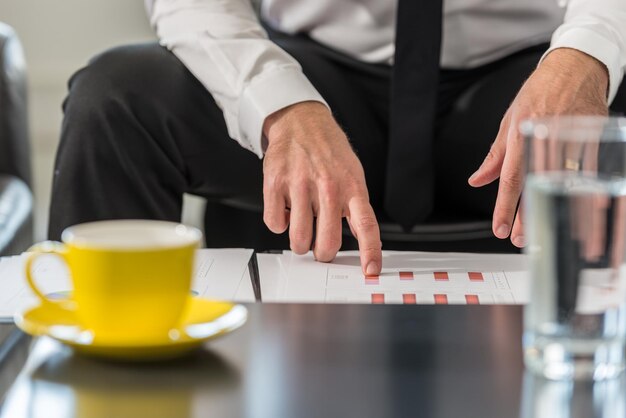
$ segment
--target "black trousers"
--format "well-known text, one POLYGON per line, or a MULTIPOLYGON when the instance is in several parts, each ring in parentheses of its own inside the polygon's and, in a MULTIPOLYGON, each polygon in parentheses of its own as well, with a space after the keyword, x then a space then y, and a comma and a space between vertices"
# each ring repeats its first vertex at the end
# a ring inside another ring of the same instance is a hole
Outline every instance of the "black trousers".
MULTIPOLYGON (((50 213, 49 238, 58 240, 64 227, 87 221, 123 218, 180 220, 184 192, 215 199, 243 196, 262 205, 262 161, 229 138, 222 114, 209 93, 172 53, 155 43, 115 48, 99 55, 70 79, 68 96, 64 104, 65 117, 55 165, 50 213)), ((546 46, 539 45, 480 68, 468 70, 443 70, 440 78, 436 143, 435 212, 462 212, 489 217, 493 209, 497 184, 478 189, 467 186, 467 178, 478 168, 496 135, 502 117, 523 82, 535 67, 546 46)), ((343 127, 363 165, 373 207, 380 219, 384 219, 383 201, 389 113, 390 66, 364 64, 320 45, 303 36, 273 35, 274 41, 298 60, 307 76, 329 103, 338 122, 343 127)), ((623 111, 626 107, 626 96, 623 89, 615 103, 623 111)), ((411 184, 406 184, 407 193, 411 193, 411 184)))

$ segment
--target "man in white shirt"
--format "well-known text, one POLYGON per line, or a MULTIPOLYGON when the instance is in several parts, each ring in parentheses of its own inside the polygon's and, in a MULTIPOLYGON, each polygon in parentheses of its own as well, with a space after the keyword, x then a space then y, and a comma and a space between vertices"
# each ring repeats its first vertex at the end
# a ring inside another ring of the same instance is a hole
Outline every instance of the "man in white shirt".
MULTIPOLYGON (((385 201, 387 171, 395 162, 388 162, 389 96, 395 47, 396 0, 266 0, 261 7, 262 26, 250 0, 147 0, 147 9, 162 45, 141 45, 118 48, 102 54, 72 78, 56 165, 50 219, 50 237, 57 238, 64 227, 82 221, 123 217, 179 219, 184 191, 208 197, 249 196, 264 204, 263 222, 276 234, 288 230, 292 250, 300 254, 311 248, 315 221, 314 253, 319 260, 330 261, 341 246, 341 219, 345 216, 359 243, 364 273, 377 274, 382 266, 377 218, 388 216, 385 201)), ((522 151, 517 125, 526 117, 570 113, 605 114, 611 101, 616 110, 626 111, 626 92, 620 87, 626 64, 626 3, 622 0, 569 0, 564 8, 551 0, 445 0, 442 30, 432 151, 435 211, 455 209, 480 214, 493 213, 493 233, 523 247, 523 231, 515 216, 522 183, 521 165, 522 151)), ((428 45, 430 38, 411 40, 417 45, 428 45)), ((414 193, 412 180, 406 183, 406 194, 414 193)))

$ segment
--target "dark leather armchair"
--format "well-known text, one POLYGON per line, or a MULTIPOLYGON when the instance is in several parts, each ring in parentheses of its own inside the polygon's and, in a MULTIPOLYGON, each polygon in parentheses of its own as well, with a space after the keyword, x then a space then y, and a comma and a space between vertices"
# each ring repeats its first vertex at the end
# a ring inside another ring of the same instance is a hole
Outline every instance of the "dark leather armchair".
POLYGON ((31 181, 30 150, 28 134, 25 65, 22 47, 13 29, 5 24, 0 23, 0 256, 19 253, 32 244, 32 216, 33 200, 30 187, 31 181))

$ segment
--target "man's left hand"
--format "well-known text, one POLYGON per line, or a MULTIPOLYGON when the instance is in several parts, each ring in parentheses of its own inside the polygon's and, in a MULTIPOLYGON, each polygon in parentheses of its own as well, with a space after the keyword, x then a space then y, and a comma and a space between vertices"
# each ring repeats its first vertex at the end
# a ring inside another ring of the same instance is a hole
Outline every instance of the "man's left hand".
POLYGON ((606 115, 608 111, 606 94, 608 89, 608 71, 601 62, 590 56, 577 50, 566 48, 559 48, 549 53, 524 84, 504 116, 496 138, 487 156, 481 166, 469 179, 469 184, 474 187, 484 186, 500 178, 498 193, 494 210, 492 228, 496 237, 503 239, 510 236, 512 244, 518 247, 523 247, 525 243, 523 228, 517 207, 523 185, 523 165, 524 151, 523 138, 519 131, 519 124, 525 119, 565 114, 606 115))

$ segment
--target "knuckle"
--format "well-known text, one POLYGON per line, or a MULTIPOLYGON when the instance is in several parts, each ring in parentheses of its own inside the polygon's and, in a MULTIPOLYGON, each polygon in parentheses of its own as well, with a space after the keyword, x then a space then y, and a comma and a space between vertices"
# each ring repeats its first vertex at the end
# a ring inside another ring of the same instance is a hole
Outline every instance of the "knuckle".
POLYGON ((338 217, 340 213, 340 209, 341 203, 340 205, 339 195, 335 195, 325 194, 321 193, 318 197, 320 208, 327 211, 328 215, 333 217, 337 216, 338 217))
POLYGON ((509 120, 508 112, 501 120, 499 126, 499 130, 502 132, 508 129, 509 122, 508 118, 509 120))
POLYGON ((374 229, 378 227, 378 224, 375 217, 370 215, 365 215, 367 216, 362 216, 357 219, 355 223, 357 228, 361 230, 370 230, 374 229))
POLYGON ((305 229, 296 228, 292 228, 289 235, 290 237, 290 241, 296 245, 301 246, 308 247, 311 237, 311 233, 305 229))
POLYGON ((358 171, 350 171, 346 174, 345 178, 345 182, 354 186, 357 187, 365 186, 365 175, 363 170, 360 166, 358 171))
MULTIPOLYGON (((509 226, 512 221, 512 210, 508 208, 500 207, 494 210, 493 222, 492 227, 494 234, 496 231, 496 225, 504 224, 509 226)), ((509 229, 508 233, 512 232, 509 229)))
POLYGON ((522 186, 522 179, 517 176, 505 176, 507 177, 502 177, 500 180, 501 186, 504 190, 511 191, 517 191, 521 190, 522 186))
POLYGON ((294 253, 299 254, 303 254, 307 252, 308 252, 310 246, 308 242, 304 239, 298 239, 294 237, 290 237, 290 248, 294 253))
POLYGON ((490 148, 485 159, 489 161, 493 160, 497 161, 503 158, 503 154, 499 143, 497 139, 490 147, 490 148))
POLYGON ((318 188, 321 193, 326 199, 333 198, 339 194, 339 184, 334 178, 324 177, 318 181, 318 188))
POLYGON ((518 133, 516 132, 514 132, 509 135, 508 136, 508 140, 509 144, 512 143, 516 145, 522 145, 524 142, 524 137, 518 133))
POLYGON ((264 187, 264 191, 269 192, 274 191, 282 189, 285 183, 285 177, 281 174, 271 174, 265 176, 264 187))
POLYGON ((308 178, 302 177, 295 177, 292 181, 290 187, 291 192, 294 193, 301 195, 305 195, 309 193, 309 188, 310 190, 308 178))
POLYGON ((357 197, 364 202, 369 202, 369 196, 367 188, 364 181, 356 180, 350 180, 350 183, 348 185, 348 190, 350 190, 352 195, 357 197))

